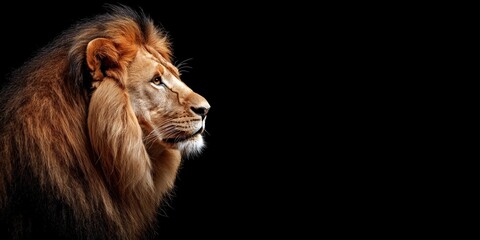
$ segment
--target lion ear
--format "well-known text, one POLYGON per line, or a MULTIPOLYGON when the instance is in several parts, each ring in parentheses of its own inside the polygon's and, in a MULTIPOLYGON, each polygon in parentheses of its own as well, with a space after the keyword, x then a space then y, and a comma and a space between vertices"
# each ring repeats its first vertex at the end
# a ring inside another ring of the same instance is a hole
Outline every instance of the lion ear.
POLYGON ((120 57, 119 50, 113 41, 109 39, 105 38, 96 38, 88 43, 87 47, 86 56, 86 61, 91 74, 94 80, 99 81, 108 76, 111 78, 114 72, 120 69, 120 57))

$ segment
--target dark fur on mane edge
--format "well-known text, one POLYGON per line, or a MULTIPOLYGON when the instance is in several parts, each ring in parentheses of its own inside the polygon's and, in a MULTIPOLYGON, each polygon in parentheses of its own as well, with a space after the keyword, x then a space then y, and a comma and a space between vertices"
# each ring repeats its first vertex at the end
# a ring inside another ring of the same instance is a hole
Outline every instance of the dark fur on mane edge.
POLYGON ((101 171, 96 160, 98 156, 90 145, 87 122, 92 83, 92 78, 87 68, 85 52, 89 42, 96 38, 111 38, 122 37, 131 40, 134 46, 150 45, 170 62, 171 54, 170 47, 166 35, 141 11, 136 11, 124 6, 108 6, 109 12, 80 22, 62 34, 41 50, 29 61, 13 73, 7 84, 0 93, 0 239, 37 238, 44 236, 55 239, 142 239, 152 237, 155 231, 154 226, 156 210, 165 192, 158 196, 140 179, 128 179, 130 185, 126 188, 125 193, 112 191, 107 178, 101 171))

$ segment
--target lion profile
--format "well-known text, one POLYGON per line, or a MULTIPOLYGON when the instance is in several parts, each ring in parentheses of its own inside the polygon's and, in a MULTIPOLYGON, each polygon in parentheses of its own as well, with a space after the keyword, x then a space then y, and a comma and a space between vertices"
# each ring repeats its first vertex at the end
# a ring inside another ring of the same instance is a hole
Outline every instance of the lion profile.
POLYGON ((110 6, 110 12, 93 18, 76 25, 59 36, 22 67, 13 73, 8 85, 0 92, 1 105, 0 122, 0 234, 8 238, 32 238, 40 235, 65 239, 141 239, 153 236, 156 214, 162 199, 173 186, 182 156, 200 152, 204 144, 202 135, 210 106, 207 101, 182 82, 178 70, 171 62, 171 52, 169 43, 164 33, 156 27, 150 18, 125 6, 110 6))

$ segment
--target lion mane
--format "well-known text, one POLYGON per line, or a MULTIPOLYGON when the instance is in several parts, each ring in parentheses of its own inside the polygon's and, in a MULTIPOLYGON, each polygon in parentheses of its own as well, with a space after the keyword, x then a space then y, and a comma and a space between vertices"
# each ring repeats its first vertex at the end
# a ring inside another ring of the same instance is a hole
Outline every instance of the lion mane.
MULTIPOLYGON (((0 233, 8 238, 30 238, 42 235, 65 239, 142 239, 154 236, 157 211, 162 201, 172 189, 184 149, 190 148, 203 143, 199 136, 196 143, 181 145, 179 136, 171 134, 170 139, 161 144, 151 139, 160 130, 151 124, 161 111, 152 111, 151 115, 140 117, 142 111, 133 105, 143 106, 145 101, 135 101, 132 94, 142 94, 155 99, 154 91, 174 95, 180 102, 205 101, 175 79, 179 79, 179 72, 171 63, 171 52, 166 35, 142 12, 122 6, 110 6, 110 12, 81 22, 63 33, 12 74, 8 85, 2 89, 0 97, 3 105, 0 114, 0 233), (154 57, 164 82, 159 82, 160 78, 148 83, 148 92, 133 89, 128 80, 131 68, 142 69, 142 65, 132 67, 140 52, 146 56, 154 57), (181 88, 187 97, 182 99, 181 88)), ((203 120, 209 107, 206 102, 203 107, 189 107, 197 117, 203 120)))

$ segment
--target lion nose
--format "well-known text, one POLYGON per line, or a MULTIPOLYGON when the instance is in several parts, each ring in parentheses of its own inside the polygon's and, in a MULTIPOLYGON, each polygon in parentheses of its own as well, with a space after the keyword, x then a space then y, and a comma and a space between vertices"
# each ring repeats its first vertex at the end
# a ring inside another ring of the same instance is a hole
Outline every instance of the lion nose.
POLYGON ((208 112, 210 108, 210 106, 200 106, 198 107, 191 107, 191 110, 195 113, 199 115, 204 119, 208 112))
POLYGON ((187 99, 189 102, 190 108, 192 112, 202 117, 202 121, 206 116, 210 108, 210 106, 208 102, 205 98, 198 94, 194 92, 191 92, 187 99))

